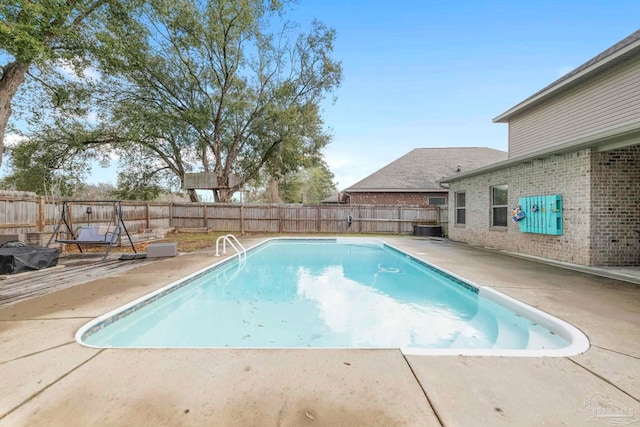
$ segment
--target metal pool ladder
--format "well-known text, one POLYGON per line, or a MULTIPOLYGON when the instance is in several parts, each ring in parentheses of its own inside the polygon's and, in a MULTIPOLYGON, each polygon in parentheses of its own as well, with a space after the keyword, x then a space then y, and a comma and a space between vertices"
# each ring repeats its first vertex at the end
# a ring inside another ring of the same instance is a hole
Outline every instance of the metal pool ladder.
POLYGON ((240 261, 243 261, 243 254, 246 262, 246 250, 236 237, 232 234, 228 234, 220 237, 216 241, 216 252, 215 256, 220 256, 219 248, 222 241, 222 254, 226 254, 226 244, 228 243, 237 253, 240 261))

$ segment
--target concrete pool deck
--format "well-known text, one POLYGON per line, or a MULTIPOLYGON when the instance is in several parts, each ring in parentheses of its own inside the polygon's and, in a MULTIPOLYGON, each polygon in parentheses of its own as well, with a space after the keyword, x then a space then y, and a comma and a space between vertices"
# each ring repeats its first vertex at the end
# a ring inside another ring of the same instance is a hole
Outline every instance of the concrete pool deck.
POLYGON ((208 252, 169 258, 0 309, 0 426, 177 425, 242 426, 559 426, 607 425, 616 422, 640 423, 640 286, 442 240, 384 236, 384 241, 475 283, 491 287, 567 321, 588 335, 592 347, 584 354, 562 358, 526 358, 442 356, 405 356, 398 350, 341 350, 103 349, 85 348, 74 341, 76 331, 90 320, 216 261, 208 252))

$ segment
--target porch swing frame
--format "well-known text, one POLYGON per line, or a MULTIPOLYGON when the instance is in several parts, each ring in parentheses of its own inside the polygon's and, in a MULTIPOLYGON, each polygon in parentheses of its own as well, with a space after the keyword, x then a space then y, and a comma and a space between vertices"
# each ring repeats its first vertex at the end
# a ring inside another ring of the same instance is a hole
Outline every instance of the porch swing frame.
POLYGON ((60 218, 53 233, 50 238, 46 246, 47 248, 55 238, 56 243, 75 244, 79 250, 83 254, 82 246, 105 246, 106 248, 102 260, 105 261, 112 247, 117 245, 123 229, 131 245, 133 252, 137 254, 135 246, 123 220, 122 201, 118 200, 64 200, 62 203, 62 209, 60 218), (67 214, 71 212, 69 207, 74 205, 105 206, 113 206, 113 214, 107 227, 107 231, 102 238, 98 233, 97 227, 91 226, 77 226, 74 230, 67 218, 67 214), (60 232, 66 232, 74 238, 68 239, 61 239, 57 237, 60 232), (60 229, 64 223, 66 231, 60 229), (115 230, 109 231, 113 223, 115 230))

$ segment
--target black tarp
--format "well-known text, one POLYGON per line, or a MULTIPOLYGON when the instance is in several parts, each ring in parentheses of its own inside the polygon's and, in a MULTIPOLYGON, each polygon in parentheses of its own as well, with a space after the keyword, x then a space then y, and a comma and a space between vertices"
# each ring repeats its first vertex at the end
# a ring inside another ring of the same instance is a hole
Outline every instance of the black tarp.
POLYGON ((442 226, 424 225, 413 225, 413 236, 433 236, 442 237, 443 235, 442 226))
POLYGON ((57 249, 53 248, 45 248, 33 246, 5 247, 0 247, 0 274, 13 274, 26 271, 37 270, 50 267, 57 265, 59 254, 57 249))

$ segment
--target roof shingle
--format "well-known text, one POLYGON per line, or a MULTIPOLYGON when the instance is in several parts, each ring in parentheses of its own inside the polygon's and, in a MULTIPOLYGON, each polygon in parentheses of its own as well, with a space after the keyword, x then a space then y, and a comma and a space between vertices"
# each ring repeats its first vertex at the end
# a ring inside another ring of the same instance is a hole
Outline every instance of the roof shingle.
POLYGON ((451 147, 449 148, 416 148, 408 153, 346 189, 347 192, 414 191, 442 191, 439 180, 462 171, 468 171, 500 161, 506 160, 508 155, 506 152, 484 147, 451 147))

